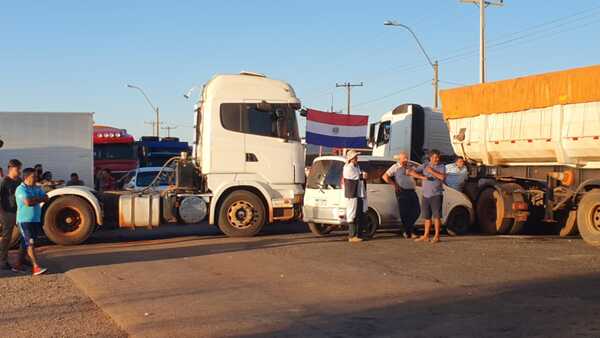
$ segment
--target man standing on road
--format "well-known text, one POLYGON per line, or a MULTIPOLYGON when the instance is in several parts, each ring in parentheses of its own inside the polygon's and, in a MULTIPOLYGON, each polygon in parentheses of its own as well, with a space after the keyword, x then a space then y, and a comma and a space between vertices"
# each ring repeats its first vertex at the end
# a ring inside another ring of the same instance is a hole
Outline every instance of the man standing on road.
POLYGON ((382 178, 385 182, 393 186, 396 192, 399 211, 402 223, 404 227, 403 236, 408 239, 414 237, 414 225, 421 212, 418 197, 415 191, 414 170, 410 164, 406 152, 401 152, 394 157, 398 162, 391 166, 384 174, 382 178))
POLYGON ((449 164, 445 166, 446 174, 446 184, 450 187, 454 189, 462 192, 465 182, 468 177, 468 170, 465 164, 464 158, 459 156, 454 163, 449 164))
POLYGON ((359 236, 363 228, 364 216, 367 207, 366 198, 366 186, 365 181, 366 177, 366 173, 362 173, 358 163, 358 157, 359 153, 351 149, 347 154, 347 161, 343 168, 344 194, 347 202, 346 219, 349 225, 349 242, 353 243, 364 241, 359 236))
POLYGON ((423 216, 425 220, 425 230, 423 235, 415 240, 417 241, 429 241, 429 236, 432 220, 435 227, 435 234, 432 243, 436 243, 440 241, 441 222, 443 203, 443 183, 446 177, 444 165, 440 163, 440 152, 434 149, 429 152, 429 162, 422 165, 416 169, 417 177, 423 180, 422 189, 423 196, 422 207, 423 216))
POLYGON ((5 270, 11 270, 12 268, 8 261, 8 251, 10 247, 13 232, 15 229, 16 222, 17 204, 15 198, 15 192, 17 188, 21 183, 20 175, 22 163, 16 159, 11 159, 8 164, 7 174, 2 180, 0 184, 0 226, 1 230, 0 237, 0 269, 5 270))
POLYGON ((32 274, 37 275, 42 274, 48 270, 41 267, 38 263, 35 252, 35 243, 38 234, 41 230, 41 203, 47 202, 48 198, 41 188, 36 185, 36 171, 32 168, 26 168, 23 172, 23 181, 16 190, 15 195, 17 206, 17 221, 21 235, 21 250, 17 264, 14 269, 21 270, 21 266, 24 260, 25 250, 33 265, 32 274))

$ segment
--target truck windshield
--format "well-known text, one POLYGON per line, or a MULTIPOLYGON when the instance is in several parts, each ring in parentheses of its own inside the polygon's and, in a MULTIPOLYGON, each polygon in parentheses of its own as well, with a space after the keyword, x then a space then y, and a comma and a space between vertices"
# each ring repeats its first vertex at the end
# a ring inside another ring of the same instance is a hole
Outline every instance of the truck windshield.
POLYGON ((129 144, 94 144, 94 160, 132 160, 136 158, 134 150, 133 145, 129 144))
POLYGON ((299 141, 299 136, 296 116, 297 112, 291 105, 285 104, 270 104, 268 110, 263 107, 259 109, 258 104, 238 103, 225 103, 221 105, 220 112, 222 125, 225 129, 248 134, 280 138, 288 140, 299 141))

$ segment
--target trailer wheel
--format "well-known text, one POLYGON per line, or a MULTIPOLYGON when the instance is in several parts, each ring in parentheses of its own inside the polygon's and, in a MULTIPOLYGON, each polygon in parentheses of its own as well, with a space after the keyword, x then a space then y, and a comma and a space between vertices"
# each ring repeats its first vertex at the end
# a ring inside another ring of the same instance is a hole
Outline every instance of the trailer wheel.
POLYGON ((600 246, 600 190, 593 190, 593 191, 586 193, 580 201, 577 211, 577 223, 579 232, 584 240, 589 244, 596 246, 600 246))
POLYGON ((325 236, 329 234, 333 231, 334 227, 333 226, 328 224, 310 222, 306 224, 308 225, 310 231, 315 235, 321 237, 325 236))
POLYGON ((259 233, 265 223, 266 216, 265 207, 261 199, 253 193, 248 191, 235 191, 225 198, 220 208, 219 214, 218 225, 221 231, 228 236, 233 237, 250 237, 259 233))
MULTIPOLYGON (((20 238, 20 231, 19 231, 17 226, 15 225, 12 230, 12 232, 8 243, 8 247, 11 248, 15 248, 19 242, 20 238)), ((2 238, 2 236, 1 236, 3 228, 3 226, 0 222, 0 241, 2 238)))
POLYGON ((482 191, 477 201, 477 205, 476 209, 477 213, 477 217, 480 229, 485 234, 493 235, 500 234, 506 234, 511 228, 513 219, 505 219, 504 216, 505 215, 504 200, 500 192, 494 188, 489 187, 482 191))
POLYGON ((447 219, 446 224, 446 230, 449 235, 454 236, 464 235, 469 232, 470 224, 470 215, 468 210, 464 207, 460 207, 453 208, 447 219))
POLYGON ((75 196, 62 196, 51 202, 45 211, 43 228, 46 235, 52 242, 61 245, 74 245, 79 244, 87 240, 95 228, 94 213, 89 204, 84 200, 75 196))
POLYGON ((577 211, 573 210, 570 210, 567 217, 565 221, 561 223, 561 227, 559 232, 559 236, 562 237, 566 237, 577 234, 577 211))

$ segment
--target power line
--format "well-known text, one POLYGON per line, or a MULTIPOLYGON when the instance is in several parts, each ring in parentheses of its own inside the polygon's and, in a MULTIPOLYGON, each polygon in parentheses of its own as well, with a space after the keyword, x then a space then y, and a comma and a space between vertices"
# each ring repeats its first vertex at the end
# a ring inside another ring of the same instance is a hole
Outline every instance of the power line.
POLYGON ((417 88, 430 83, 430 79, 420 83, 409 87, 403 88, 399 90, 392 92, 380 97, 371 100, 365 101, 351 106, 354 108, 366 105, 375 102, 383 100, 390 97, 398 94, 404 92, 417 88))

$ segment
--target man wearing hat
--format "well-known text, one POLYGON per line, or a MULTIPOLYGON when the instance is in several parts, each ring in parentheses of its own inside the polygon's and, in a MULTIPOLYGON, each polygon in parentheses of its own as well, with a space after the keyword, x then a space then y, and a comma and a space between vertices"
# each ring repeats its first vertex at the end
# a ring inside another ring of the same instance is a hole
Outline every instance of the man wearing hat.
POLYGON ((403 151, 393 157, 398 161, 393 165, 383 174, 382 179, 387 183, 393 186, 396 192, 397 201, 401 220, 404 227, 403 236, 408 239, 414 237, 414 225, 419 216, 421 211, 418 196, 415 191, 415 183, 414 178, 416 175, 413 168, 408 160, 408 155, 403 151))
POLYGON ((366 191, 366 173, 361 172, 358 162, 358 152, 354 150, 349 150, 346 155, 346 163, 343 168, 344 194, 347 202, 346 215, 346 219, 349 224, 349 242, 353 243, 363 241, 359 236, 364 220, 364 214, 367 210, 366 191))

